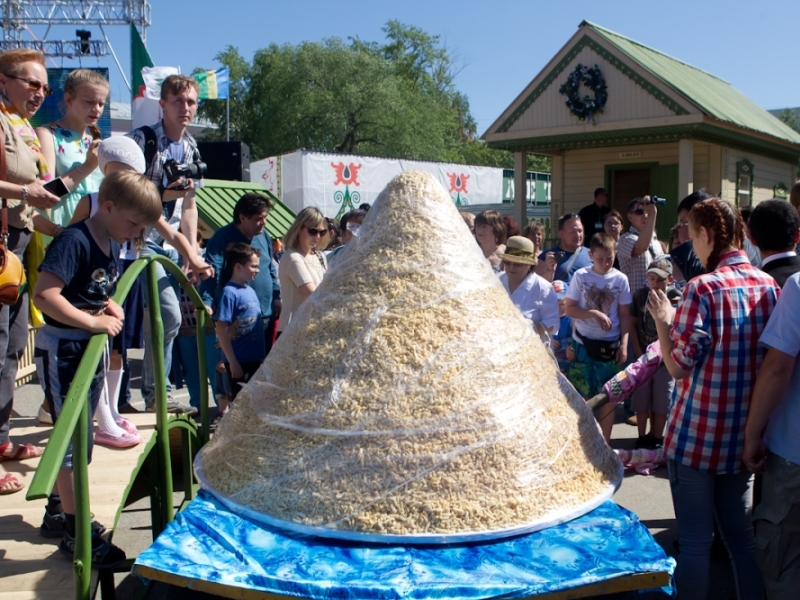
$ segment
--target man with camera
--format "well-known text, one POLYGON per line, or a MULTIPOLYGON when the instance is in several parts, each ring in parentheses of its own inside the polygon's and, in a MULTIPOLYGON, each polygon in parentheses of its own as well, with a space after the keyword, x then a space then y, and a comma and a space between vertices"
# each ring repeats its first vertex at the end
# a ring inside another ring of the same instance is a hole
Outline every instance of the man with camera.
POLYGON ((545 250, 539 255, 536 270, 536 274, 544 278, 549 282, 556 280, 564 281, 568 286, 574 273, 579 269, 592 265, 588 249, 582 245, 584 234, 582 222, 578 214, 570 213, 558 218, 558 234, 560 242, 558 246, 545 250))
MULTIPOLYGON (((196 252, 197 248, 197 210, 195 200, 195 179, 200 180, 205 170, 195 140, 186 130, 195 117, 198 105, 199 88, 195 79, 185 75, 171 75, 162 82, 160 105, 163 112, 162 121, 149 127, 141 127, 127 134, 141 147, 145 156, 146 168, 145 174, 158 188, 162 196, 162 214, 170 226, 181 231, 196 252)), ((157 265, 159 298, 164 331, 164 345, 167 391, 172 391, 169 380, 173 344, 181 325, 178 285, 166 272, 161 265, 157 265)), ((148 412, 155 411, 155 385, 152 361, 152 340, 149 331, 149 318, 145 318, 145 349, 142 390, 148 412)), ((151 226, 144 233, 145 245, 141 255, 161 254, 176 262, 180 260, 177 251, 151 226)), ((168 409, 170 413, 196 414, 196 409, 168 397, 168 409)), ((206 278, 211 272, 211 267, 193 276, 206 278)))
POLYGON ((657 214, 656 204, 651 199, 649 195, 631 201, 628 206, 628 218, 631 224, 629 230, 620 237, 617 250, 621 271, 628 277, 630 289, 634 291, 647 286, 647 267, 657 258, 665 254, 665 250, 655 235, 655 226, 657 214))

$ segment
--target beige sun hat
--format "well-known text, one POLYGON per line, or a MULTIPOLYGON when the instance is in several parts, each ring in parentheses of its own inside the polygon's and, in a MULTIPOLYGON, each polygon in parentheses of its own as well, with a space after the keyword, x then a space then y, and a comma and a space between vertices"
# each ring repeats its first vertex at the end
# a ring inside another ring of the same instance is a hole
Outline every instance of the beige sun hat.
POLYGON ((498 255, 503 261, 514 262, 532 265, 536 265, 538 261, 534 251, 534 246, 532 241, 526 237, 518 236, 512 236, 507 240, 505 253, 498 253, 498 255))

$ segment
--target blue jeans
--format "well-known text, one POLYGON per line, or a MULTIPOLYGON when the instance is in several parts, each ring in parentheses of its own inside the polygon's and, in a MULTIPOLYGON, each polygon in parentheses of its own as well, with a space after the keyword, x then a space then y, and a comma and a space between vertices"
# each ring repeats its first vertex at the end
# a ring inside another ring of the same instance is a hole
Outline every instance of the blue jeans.
MULTIPOLYGON (((166 388, 169 393, 173 389, 169 380, 169 374, 171 370, 173 343, 179 332, 181 324, 181 313, 179 303, 179 294, 177 281, 165 271, 161 264, 156 264, 159 297, 164 334, 164 348, 166 383, 166 388)), ((141 391, 146 404, 151 404, 155 398, 155 386, 153 364, 153 347, 150 329, 149 306, 145 310, 144 328, 145 337, 141 391)), ((168 250, 148 242, 145 248, 142 252, 142 256, 157 254, 165 256, 179 264, 180 259, 176 250, 168 250)), ((148 284, 145 275, 145 291, 148 284)))
POLYGON ((672 460, 668 460, 667 465, 679 535, 680 549, 675 576, 678 599, 683 600, 706 600, 709 584, 709 567, 715 519, 720 530, 722 539, 731 557, 738 600, 762 600, 764 595, 764 582, 755 561, 755 540, 752 522, 752 491, 753 475, 747 472, 722 475, 703 473, 672 460))

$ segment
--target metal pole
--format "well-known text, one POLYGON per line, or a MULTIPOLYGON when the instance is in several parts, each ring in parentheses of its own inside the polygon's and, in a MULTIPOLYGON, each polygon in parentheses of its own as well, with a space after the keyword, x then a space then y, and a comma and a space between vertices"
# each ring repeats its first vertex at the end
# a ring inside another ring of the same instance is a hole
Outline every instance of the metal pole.
POLYGON ((226 141, 230 141, 230 91, 226 100, 226 106, 227 126, 227 132, 226 141))
POLYGON ((163 527, 173 520, 173 486, 170 456, 169 430, 168 423, 163 323, 161 316, 158 285, 157 264, 154 259, 147 266, 147 305, 149 310, 151 341, 153 368, 156 400, 158 460, 161 464, 161 493, 162 501, 161 514, 163 527))
POLYGON ((210 423, 209 414, 208 379, 206 353, 206 335, 205 328, 207 317, 206 309, 195 309, 196 315, 198 361, 199 369, 201 433, 200 434, 200 447, 209 442, 209 429, 210 423))
POLYGON ((119 61, 113 48, 103 28, 102 24, 100 24, 99 27, 103 35, 118 68, 126 85, 130 92, 132 92, 131 85, 128 81, 119 61))
MULTIPOLYGON (((79 600, 90 598, 91 568, 91 521, 88 474, 88 445, 87 434, 89 419, 89 400, 85 391, 77 424, 73 432, 73 474, 74 496, 76 511, 75 551, 73 557, 73 569, 75 576, 75 597, 79 600)), ((90 384, 86 389, 90 391, 90 384)))

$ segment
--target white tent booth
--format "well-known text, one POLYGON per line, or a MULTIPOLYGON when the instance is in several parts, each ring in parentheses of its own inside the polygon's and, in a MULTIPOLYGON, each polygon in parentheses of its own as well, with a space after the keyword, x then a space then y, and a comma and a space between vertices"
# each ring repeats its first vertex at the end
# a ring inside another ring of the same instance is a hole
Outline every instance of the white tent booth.
MULTIPOLYGON (((478 212, 491 208, 510 215, 514 198, 513 171, 489 167, 307 151, 299 150, 288 154, 266 158, 250 164, 251 182, 261 183, 295 213, 308 206, 316 206, 326 217, 337 218, 364 203, 371 205, 389 182, 398 174, 407 170, 418 170, 430 173, 439 181, 461 211, 478 212)), ((530 211, 529 217, 549 213, 549 173, 528 172, 525 190, 530 211)))

